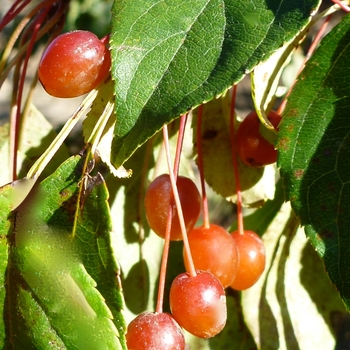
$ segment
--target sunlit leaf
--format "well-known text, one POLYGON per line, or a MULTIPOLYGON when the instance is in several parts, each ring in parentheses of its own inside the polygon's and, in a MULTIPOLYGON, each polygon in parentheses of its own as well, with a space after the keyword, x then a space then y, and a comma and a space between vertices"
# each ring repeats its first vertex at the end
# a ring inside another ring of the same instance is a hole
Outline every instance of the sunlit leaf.
MULTIPOLYGON (((49 146, 54 139, 56 135, 51 124, 46 119, 37 109, 34 105, 30 105, 23 117, 21 126, 22 130, 20 134, 17 156, 17 166, 19 174, 19 177, 24 176, 31 166, 42 154, 49 146)), ((9 149, 10 145, 9 141, 10 137, 10 131, 8 122, 0 127, 0 156, 3 163, 7 165, 1 172, 0 177, 0 184, 4 184, 12 181, 10 169, 11 162, 9 158, 10 154, 9 149)), ((67 148, 62 144, 52 161, 48 163, 47 167, 45 168, 44 175, 48 175, 63 161, 67 158, 69 154, 67 148)))
POLYGON ((113 248, 121 268, 121 274, 126 306, 125 315, 127 321, 129 322, 138 314, 146 310, 150 311, 154 311, 158 277, 163 243, 163 240, 150 230, 145 217, 143 204, 145 191, 148 181, 148 170, 154 166, 152 150, 148 144, 139 149, 126 165, 137 170, 130 179, 122 179, 108 178, 108 185, 111 195, 111 214, 115 230, 112 239, 113 248))
MULTIPOLYGON (((34 105, 30 105, 23 116, 21 128, 21 132, 19 142, 19 151, 26 155, 25 163, 21 165, 19 177, 24 176, 29 169, 29 168, 42 154, 49 146, 56 136, 56 132, 54 131, 52 126, 34 105)), ((64 160, 68 158, 69 154, 67 147, 63 144, 57 151, 51 162, 49 162, 43 173, 44 176, 51 174, 64 160)))
POLYGON ((289 203, 283 205, 277 216, 263 236, 263 240, 266 248, 266 269, 257 284, 242 293, 242 301, 245 319, 259 348, 274 349, 286 349, 290 348, 301 349, 334 349, 336 342, 336 333, 335 324, 336 318, 345 313, 345 309, 339 298, 335 289, 325 274, 321 261, 310 245, 305 236, 304 230, 299 228, 299 222, 292 212, 289 203), (317 337, 309 335, 317 329, 317 337))
POLYGON ((41 175, 57 152, 61 149, 64 142, 67 137, 79 120, 86 112, 86 111, 91 105, 95 98, 97 94, 97 90, 92 90, 85 98, 81 104, 66 122, 58 134, 55 138, 49 145, 46 149, 31 167, 28 172, 27 175, 28 178, 33 178, 37 179, 41 175))

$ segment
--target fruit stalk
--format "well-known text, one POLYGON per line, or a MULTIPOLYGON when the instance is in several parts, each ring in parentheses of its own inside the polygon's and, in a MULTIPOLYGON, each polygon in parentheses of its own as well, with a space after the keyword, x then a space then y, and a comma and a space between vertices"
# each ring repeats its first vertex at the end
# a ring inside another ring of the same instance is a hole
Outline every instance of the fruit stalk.
MULTIPOLYGON (((197 275, 194 265, 188 240, 186 228, 184 220, 183 215, 181 204, 178 192, 174 175, 172 168, 171 161, 170 149, 168 143, 164 141, 164 144, 168 166, 169 171, 169 175, 173 193, 174 199, 178 213, 178 214, 183 241, 186 254, 189 261, 189 274, 193 277, 197 275)), ((164 125, 163 130, 163 136, 164 140, 168 138, 168 132, 167 127, 168 126, 164 125)))
POLYGON ((201 132, 202 121, 203 109, 203 105, 198 106, 197 123, 197 139, 196 137, 197 145, 197 162, 200 175, 201 188, 202 196, 203 218, 203 223, 205 228, 207 229, 210 227, 209 216, 208 203, 205 186, 204 174, 203 157, 202 153, 201 132))
POLYGON ((45 19, 50 9, 49 7, 46 7, 34 22, 32 32, 30 39, 28 48, 24 59, 22 71, 20 72, 20 65, 17 66, 18 70, 19 78, 18 92, 17 92, 15 105, 13 107, 13 113, 11 113, 10 134, 11 135, 10 140, 11 140, 10 151, 11 156, 10 157, 12 164, 12 173, 11 177, 14 182, 17 178, 17 156, 18 150, 19 138, 21 119, 21 109, 24 86, 29 59, 33 49, 34 44, 36 41, 37 35, 41 25, 45 19))
MULTIPOLYGON (((160 271, 157 298, 156 310, 154 310, 158 313, 162 313, 163 311, 164 292, 165 286, 166 272, 169 253, 170 243, 170 237, 172 220, 172 216, 173 212, 171 203, 169 205, 167 220, 164 241, 160 271)), ((175 180, 176 181, 178 173, 180 161, 180 157, 182 149, 185 128, 187 120, 187 113, 186 115, 181 116, 177 142, 177 144, 174 163, 174 167, 173 171, 175 180)), ((168 139, 164 139, 164 143, 168 143, 168 139)))
MULTIPOLYGON (((313 54, 324 33, 324 32, 330 21, 332 17, 332 14, 329 14, 326 18, 324 22, 318 32, 311 44, 303 62, 297 74, 297 78, 298 77, 304 68, 307 62, 313 54)), ((277 113, 281 115, 282 114, 284 110, 289 96, 292 91, 295 84, 297 80, 295 78, 295 80, 289 89, 287 93, 277 111, 277 113)), ((338 4, 341 6, 338 2, 333 0, 333 2, 338 4)))
POLYGON ((235 114, 234 110, 237 86, 233 84, 232 92, 230 108, 230 133, 232 152, 232 162, 234 171, 234 175, 236 184, 237 206, 237 213, 238 231, 240 234, 244 234, 243 214, 242 209, 242 196, 239 175, 239 171, 238 167, 237 154, 235 138, 235 114))

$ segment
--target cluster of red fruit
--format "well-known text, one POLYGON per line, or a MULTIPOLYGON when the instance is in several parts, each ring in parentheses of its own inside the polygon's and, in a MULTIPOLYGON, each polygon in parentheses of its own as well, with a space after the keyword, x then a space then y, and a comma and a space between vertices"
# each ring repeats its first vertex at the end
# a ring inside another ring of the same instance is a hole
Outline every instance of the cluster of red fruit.
MULTIPOLYGON (((185 177, 178 176, 176 182, 177 189, 179 196, 191 255, 184 248, 184 261, 187 272, 176 277, 171 286, 170 293, 170 304, 171 314, 145 312, 134 319, 128 326, 127 339, 128 348, 140 350, 147 349, 185 349, 185 342, 181 327, 196 336, 204 338, 213 337, 222 330, 226 322, 226 300, 224 288, 231 287, 236 290, 244 290, 254 285, 265 269, 265 250, 261 238, 255 233, 244 229, 230 233, 220 226, 209 224, 194 228, 200 214, 202 201, 199 191, 193 181, 185 177), (191 272, 191 263, 196 269, 191 272)), ((48 93, 56 97, 75 97, 86 93, 97 87, 109 74, 111 60, 106 38, 100 40, 92 33, 85 31, 75 31, 61 35, 52 41, 44 53, 39 66, 39 79, 48 93)), ((183 236, 169 176, 165 174, 156 178, 150 185, 146 193, 145 202, 146 215, 150 226, 155 233, 164 238, 166 230, 170 204, 172 209, 170 240, 182 240, 183 236)), ((243 162, 250 166, 263 166, 276 162, 277 152, 271 144, 260 135, 260 122, 257 113, 253 112, 246 117, 237 130, 236 139, 237 152, 243 162)), ((276 112, 270 112, 268 118, 277 130, 281 118, 276 112)))
MULTIPOLYGON (((199 192, 193 181, 188 178, 179 176, 176 183, 191 253, 189 257, 184 246, 183 258, 187 272, 177 276, 172 283, 169 294, 171 314, 146 312, 139 315, 128 325, 127 342, 129 350, 158 349, 185 349, 185 342, 181 327, 197 337, 208 338, 213 337, 224 328, 226 321, 226 301, 224 288, 230 287, 236 290, 244 290, 254 285, 264 271, 265 265, 265 250, 262 240, 255 232, 247 230, 235 231, 231 234, 223 228, 213 224, 194 227, 200 214, 202 200, 199 192), (196 270, 196 275, 191 274, 191 258, 196 270)), ((150 226, 155 233, 165 239, 169 208, 172 204, 172 216, 170 236, 170 240, 179 240, 183 239, 177 208, 174 204, 170 178, 166 173, 153 180, 147 190, 145 198, 145 205, 146 215, 150 226)), ((274 148, 260 133, 260 122, 256 112, 252 112, 246 117, 237 130, 236 139, 237 152, 243 162, 249 166, 255 167, 267 165, 276 162, 277 152, 274 148)), ((277 131, 281 119, 280 115, 273 111, 269 113, 268 118, 277 131)))
MULTIPOLYGON (((265 268, 265 251, 262 241, 258 235, 251 231, 244 231, 243 235, 236 231, 231 234, 222 227, 212 224, 208 227, 202 226, 193 228, 201 211, 201 199, 199 191, 193 181, 188 178, 179 176, 177 180, 177 187, 183 211, 186 228, 193 261, 197 274, 193 277, 187 272, 176 277, 171 286, 169 298, 172 317, 164 313, 143 313, 131 322, 128 328, 127 341, 129 349, 184 349, 184 340, 179 325, 195 336, 206 338, 212 337, 222 330, 226 322, 226 301, 224 288, 231 286, 237 290, 244 290, 255 284, 265 268)), ((169 176, 165 174, 156 178, 150 185, 146 193, 145 204, 147 218, 152 229, 160 236, 164 238, 169 205, 172 201, 172 193, 169 176)), ((182 236, 178 215, 174 204, 171 229, 171 240, 180 240, 182 236)), ((189 263, 188 257, 184 251, 184 260, 187 271, 189 263)))

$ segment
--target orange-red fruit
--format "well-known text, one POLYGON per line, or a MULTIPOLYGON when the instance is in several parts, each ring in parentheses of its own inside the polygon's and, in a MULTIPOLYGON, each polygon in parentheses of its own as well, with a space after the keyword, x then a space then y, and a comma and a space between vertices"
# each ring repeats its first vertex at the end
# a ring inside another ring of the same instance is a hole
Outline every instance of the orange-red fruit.
MULTIPOLYGON (((234 240, 230 234, 223 228, 217 225, 211 224, 209 228, 205 228, 204 226, 194 228, 188 235, 188 238, 194 264, 196 269, 208 271, 218 278, 222 284, 224 288, 228 287, 232 283, 236 276, 238 269, 239 258, 238 251, 234 240)), ((187 257, 184 250, 184 261, 187 271, 189 271, 189 265, 187 257)))
POLYGON ((128 350, 185 350, 185 340, 181 329, 171 315, 164 313, 156 313, 146 312, 139 315, 129 324, 126 336, 128 350))
POLYGON ((224 290, 219 280, 209 272, 197 270, 197 275, 192 277, 187 273, 182 273, 175 278, 171 286, 170 293, 170 308, 173 316, 179 325, 195 336, 203 338, 209 338, 214 336, 220 332, 224 327, 226 322, 227 317, 226 298, 224 290))
MULTIPOLYGON (((244 119, 237 129, 236 138, 237 151, 240 158, 246 165, 254 167, 259 167, 274 163, 277 159, 277 151, 271 143, 270 143, 261 135, 260 130, 261 123, 256 112, 253 111, 244 119)), ((281 120, 281 116, 274 111, 270 111, 268 118, 277 131, 278 130, 278 126, 281 120)))
POLYGON ((109 73, 111 63, 110 52, 104 43, 100 41, 96 35, 88 31, 82 31, 78 30, 62 34, 53 40, 46 49, 40 61, 38 75, 41 82, 46 91, 51 95, 56 97, 65 98, 76 97, 89 92, 105 79, 109 73))
MULTIPOLYGON (((146 192, 145 199, 145 209, 148 222, 152 230, 161 237, 164 238, 165 234, 168 215, 169 205, 171 202, 173 210, 170 240, 181 240, 182 237, 178 215, 175 203, 173 197, 169 174, 163 174, 154 179, 149 186, 146 192)), ((178 176, 177 181, 177 186, 187 232, 189 232, 194 226, 200 214, 201 206, 201 196, 196 186, 193 181, 186 177, 178 176)))
POLYGON ((232 288, 236 290, 244 290, 249 288, 256 283, 262 274, 265 268, 265 263, 266 257, 264 245, 260 237, 254 231, 245 230, 243 235, 237 231, 233 231, 232 236, 236 243, 239 252, 240 260, 238 268, 238 272, 235 279, 231 285, 232 288))

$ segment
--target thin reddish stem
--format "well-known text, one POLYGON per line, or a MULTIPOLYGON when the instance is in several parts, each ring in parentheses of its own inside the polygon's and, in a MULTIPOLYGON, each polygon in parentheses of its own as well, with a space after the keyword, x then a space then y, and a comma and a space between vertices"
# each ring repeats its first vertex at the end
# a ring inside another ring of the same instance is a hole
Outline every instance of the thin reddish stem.
MULTIPOLYGON (((164 292, 165 288, 166 272, 169 253, 170 243, 170 238, 172 223, 173 211, 173 207, 172 202, 169 206, 165 233, 163 250, 160 271, 157 299, 156 310, 157 313, 161 313, 163 310, 164 292)), ((187 120, 188 114, 181 116, 176 149, 174 164, 173 172, 175 181, 176 182, 177 177, 179 169, 180 159, 183 143, 185 128, 187 120)), ((164 145, 166 144, 169 149, 168 140, 163 134, 164 138, 164 145)))
POLYGON ((185 129, 187 121, 188 114, 187 114, 180 116, 180 122, 178 134, 177 144, 174 162, 174 169, 173 167, 174 175, 174 176, 176 180, 179 170, 179 168, 181 155, 183 144, 185 129))
POLYGON ((230 108, 230 136, 231 140, 232 158, 232 162, 234 170, 234 175, 236 184, 237 206, 237 213, 238 231, 240 234, 244 234, 243 209, 242 211, 242 196, 240 183, 238 163, 236 146, 235 133, 235 113, 234 109, 236 96, 237 85, 233 85, 232 94, 230 108))
MULTIPOLYGON (((19 14, 25 6, 31 2, 31 0, 26 0, 23 4, 16 9, 14 8, 18 5, 14 4, 3 18, 0 23, 0 31, 17 16, 18 12, 19 14)), ((42 8, 53 5, 58 0, 45 0, 40 2, 24 17, 27 18, 31 18, 37 14, 42 8)), ((69 4, 67 3, 62 5, 64 6, 65 7, 69 4)), ((60 7, 62 4, 62 2, 60 2, 60 7)))
POLYGON ((203 219, 204 227, 208 229, 210 226, 208 203, 205 185, 204 174, 203 157, 202 148, 201 131, 202 123, 203 109, 203 105, 198 106, 197 123, 197 135, 196 139, 197 147, 197 161, 200 177, 202 197, 203 217, 203 219))
POLYGON ((164 295, 166 275, 167 265, 169 255, 170 241, 170 237, 172 221, 172 217, 173 213, 172 208, 168 211, 168 218, 167 220, 165 233, 161 264, 160 271, 158 289, 156 309, 155 311, 160 314, 163 310, 163 307, 164 295))
MULTIPOLYGON (((177 190, 176 181, 172 170, 171 159, 169 144, 166 141, 164 144, 165 148, 167 163, 168 163, 169 175, 173 193, 175 203, 177 211, 181 229, 184 247, 185 253, 189 262, 189 273, 192 277, 196 276, 196 271, 194 265, 190 248, 185 224, 180 200, 179 195, 177 190)), ((164 140, 168 140, 168 132, 166 124, 163 128, 163 132, 164 140)))
MULTIPOLYGON (((326 17, 326 18, 320 29, 311 44, 309 49, 299 70, 297 74, 297 78, 298 77, 304 68, 307 62, 313 54, 322 37, 322 36, 332 17, 332 13, 326 17)), ((297 79, 296 78, 292 85, 289 89, 284 99, 279 107, 277 111, 277 113, 281 115, 283 112, 285 108, 287 101, 288 98, 294 87, 296 83, 297 79)))
POLYGON ((350 11, 350 7, 344 4, 339 0, 332 0, 333 2, 334 3, 340 6, 340 8, 344 10, 345 12, 349 13, 350 11))
POLYGON ((22 70, 20 76, 18 88, 18 92, 16 100, 16 112, 11 124, 11 128, 14 130, 13 134, 14 138, 12 143, 13 149, 11 150, 12 158, 12 181, 16 180, 17 176, 17 158, 19 139, 21 113, 22 100, 25 80, 29 59, 36 41, 37 34, 50 8, 46 7, 35 21, 33 30, 31 34, 29 45, 25 56, 22 70))
MULTIPOLYGON (((7 62, 7 61, 16 42, 24 28, 32 18, 34 16, 43 8, 46 6, 51 6, 55 0, 47 0, 42 2, 32 10, 29 14, 24 17, 13 32, 4 50, 0 60, 0 88, 12 67, 19 62, 28 50, 29 42, 21 44, 16 55, 7 62)), ((62 4, 57 10, 54 16, 50 18, 47 22, 39 31, 37 35, 37 40, 41 38, 45 34, 54 26, 58 23, 64 12, 66 8, 67 4, 62 4)), ((58 28, 55 28, 54 33, 51 34, 49 42, 53 39, 52 38, 58 35, 58 28)), ((59 27, 62 28, 63 26, 63 22, 59 27)))
POLYGON ((108 47, 110 38, 110 34, 108 34, 106 35, 99 40, 104 44, 104 45, 108 47))
POLYGON ((20 3, 24 0, 17 0, 11 7, 8 11, 3 18, 0 23, 0 31, 18 15, 22 10, 25 7, 32 1, 30 0, 25 0, 21 5, 20 3))

